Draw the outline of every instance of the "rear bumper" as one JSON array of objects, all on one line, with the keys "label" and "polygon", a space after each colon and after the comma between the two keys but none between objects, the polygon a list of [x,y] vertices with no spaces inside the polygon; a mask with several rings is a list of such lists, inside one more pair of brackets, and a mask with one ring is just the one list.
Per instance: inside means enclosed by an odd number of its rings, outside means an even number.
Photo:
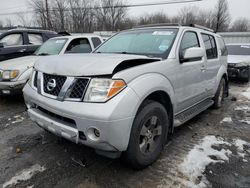
[{"label": "rear bumper", "polygon": [[1,94],[4,95],[9,95],[20,94],[22,93],[22,89],[23,89],[27,81],[28,80],[23,80],[21,81],[5,82],[0,82],[0,96]]},{"label": "rear bumper", "polygon": [[[132,89],[127,88],[111,100],[106,103],[99,104],[97,103],[89,103],[64,101],[63,102],[48,98],[44,96],[40,95],[27,84],[23,91],[26,104],[28,108],[28,113],[31,119],[41,127],[59,136],[78,144],[83,144],[100,150],[109,151],[125,151],[127,148],[130,136],[131,129],[136,111],[136,107],[139,102],[138,98]],[[100,132],[100,136],[96,137],[94,133],[95,128]]]}]

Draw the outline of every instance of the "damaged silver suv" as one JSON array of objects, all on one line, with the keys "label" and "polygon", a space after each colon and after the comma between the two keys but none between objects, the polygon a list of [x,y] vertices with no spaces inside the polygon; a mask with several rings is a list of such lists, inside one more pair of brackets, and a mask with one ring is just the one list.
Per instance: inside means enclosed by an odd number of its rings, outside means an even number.
[{"label": "damaged silver suv", "polygon": [[23,91],[30,118],[41,127],[59,136],[79,144],[83,144],[94,148],[98,154],[114,158],[122,156],[134,168],[141,169],[153,163],[159,156],[170,134],[174,132],[174,127],[181,125],[211,106],[218,108],[222,105],[224,99],[228,94],[227,61],[227,56],[223,56],[222,52],[225,48],[222,38],[208,29],[194,25],[184,26],[173,24],[153,25],[143,26],[121,32],[104,43],[91,54],[81,55],[66,55],[45,57],[36,63],[31,78]]}]

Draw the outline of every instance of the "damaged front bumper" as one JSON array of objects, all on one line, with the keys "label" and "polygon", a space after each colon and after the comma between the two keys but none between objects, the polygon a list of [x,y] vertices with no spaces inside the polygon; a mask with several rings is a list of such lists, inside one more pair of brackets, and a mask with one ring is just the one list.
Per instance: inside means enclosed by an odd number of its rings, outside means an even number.
[{"label": "damaged front bumper", "polygon": [[228,67],[228,77],[231,79],[248,80],[249,82],[250,76],[250,66],[248,65],[242,65],[242,66],[235,64],[229,64]]}]

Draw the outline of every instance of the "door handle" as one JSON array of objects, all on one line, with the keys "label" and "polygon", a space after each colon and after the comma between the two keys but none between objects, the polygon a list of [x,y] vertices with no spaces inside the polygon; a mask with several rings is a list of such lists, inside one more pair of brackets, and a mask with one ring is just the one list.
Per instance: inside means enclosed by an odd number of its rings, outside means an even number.
[{"label": "door handle", "polygon": [[18,51],[22,53],[26,51],[26,49],[20,49],[20,50]]},{"label": "door handle", "polygon": [[201,66],[201,71],[204,72],[206,71],[206,66],[204,65]]}]

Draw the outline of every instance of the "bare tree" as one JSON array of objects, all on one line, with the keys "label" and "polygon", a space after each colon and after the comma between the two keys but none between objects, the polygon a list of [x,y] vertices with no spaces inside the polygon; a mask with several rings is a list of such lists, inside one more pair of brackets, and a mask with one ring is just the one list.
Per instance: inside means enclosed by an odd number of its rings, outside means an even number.
[{"label": "bare tree", "polygon": [[34,14],[36,25],[41,26],[43,28],[47,29],[48,27],[48,23],[47,19],[46,10],[44,3],[44,1],[42,0],[30,0],[30,2],[29,3],[34,12]]},{"label": "bare tree", "polygon": [[19,13],[16,15],[18,22],[19,20],[20,25],[26,27],[31,27],[33,24],[33,22],[30,16],[30,15],[25,14],[21,13]]},{"label": "bare tree", "polygon": [[158,12],[160,13],[147,14],[143,16],[140,17],[138,23],[139,25],[152,24],[163,23],[167,23],[171,22],[171,20],[167,15],[162,12]]},{"label": "bare tree", "polygon": [[122,0],[100,0],[96,3],[95,8],[95,15],[97,19],[98,23],[98,24],[102,27],[98,29],[111,30],[117,30],[119,25],[124,19],[126,15],[127,11],[127,9],[123,6],[124,4]]},{"label": "bare tree", "polygon": [[234,21],[230,30],[236,32],[243,32],[250,31],[250,20],[246,18],[238,18],[238,19]]},{"label": "bare tree", "polygon": [[218,2],[215,8],[214,13],[214,18],[213,22],[214,22],[213,26],[215,31],[217,32],[222,31],[226,31],[228,29],[231,20],[229,11],[228,4],[227,0],[218,0]]},{"label": "bare tree", "polygon": [[70,11],[71,21],[73,28],[74,32],[84,32],[88,30],[87,27],[87,26],[91,27],[91,24],[89,24],[91,17],[90,15],[94,15],[91,12],[91,10],[92,2],[88,0],[71,0],[69,1],[70,5]]},{"label": "bare tree", "polygon": [[54,29],[59,31],[63,31],[67,29],[66,26],[67,21],[68,17],[68,13],[67,8],[68,10],[68,5],[67,0],[57,0],[53,1],[53,4],[51,4],[52,10],[50,15],[51,17],[51,24]]}]

